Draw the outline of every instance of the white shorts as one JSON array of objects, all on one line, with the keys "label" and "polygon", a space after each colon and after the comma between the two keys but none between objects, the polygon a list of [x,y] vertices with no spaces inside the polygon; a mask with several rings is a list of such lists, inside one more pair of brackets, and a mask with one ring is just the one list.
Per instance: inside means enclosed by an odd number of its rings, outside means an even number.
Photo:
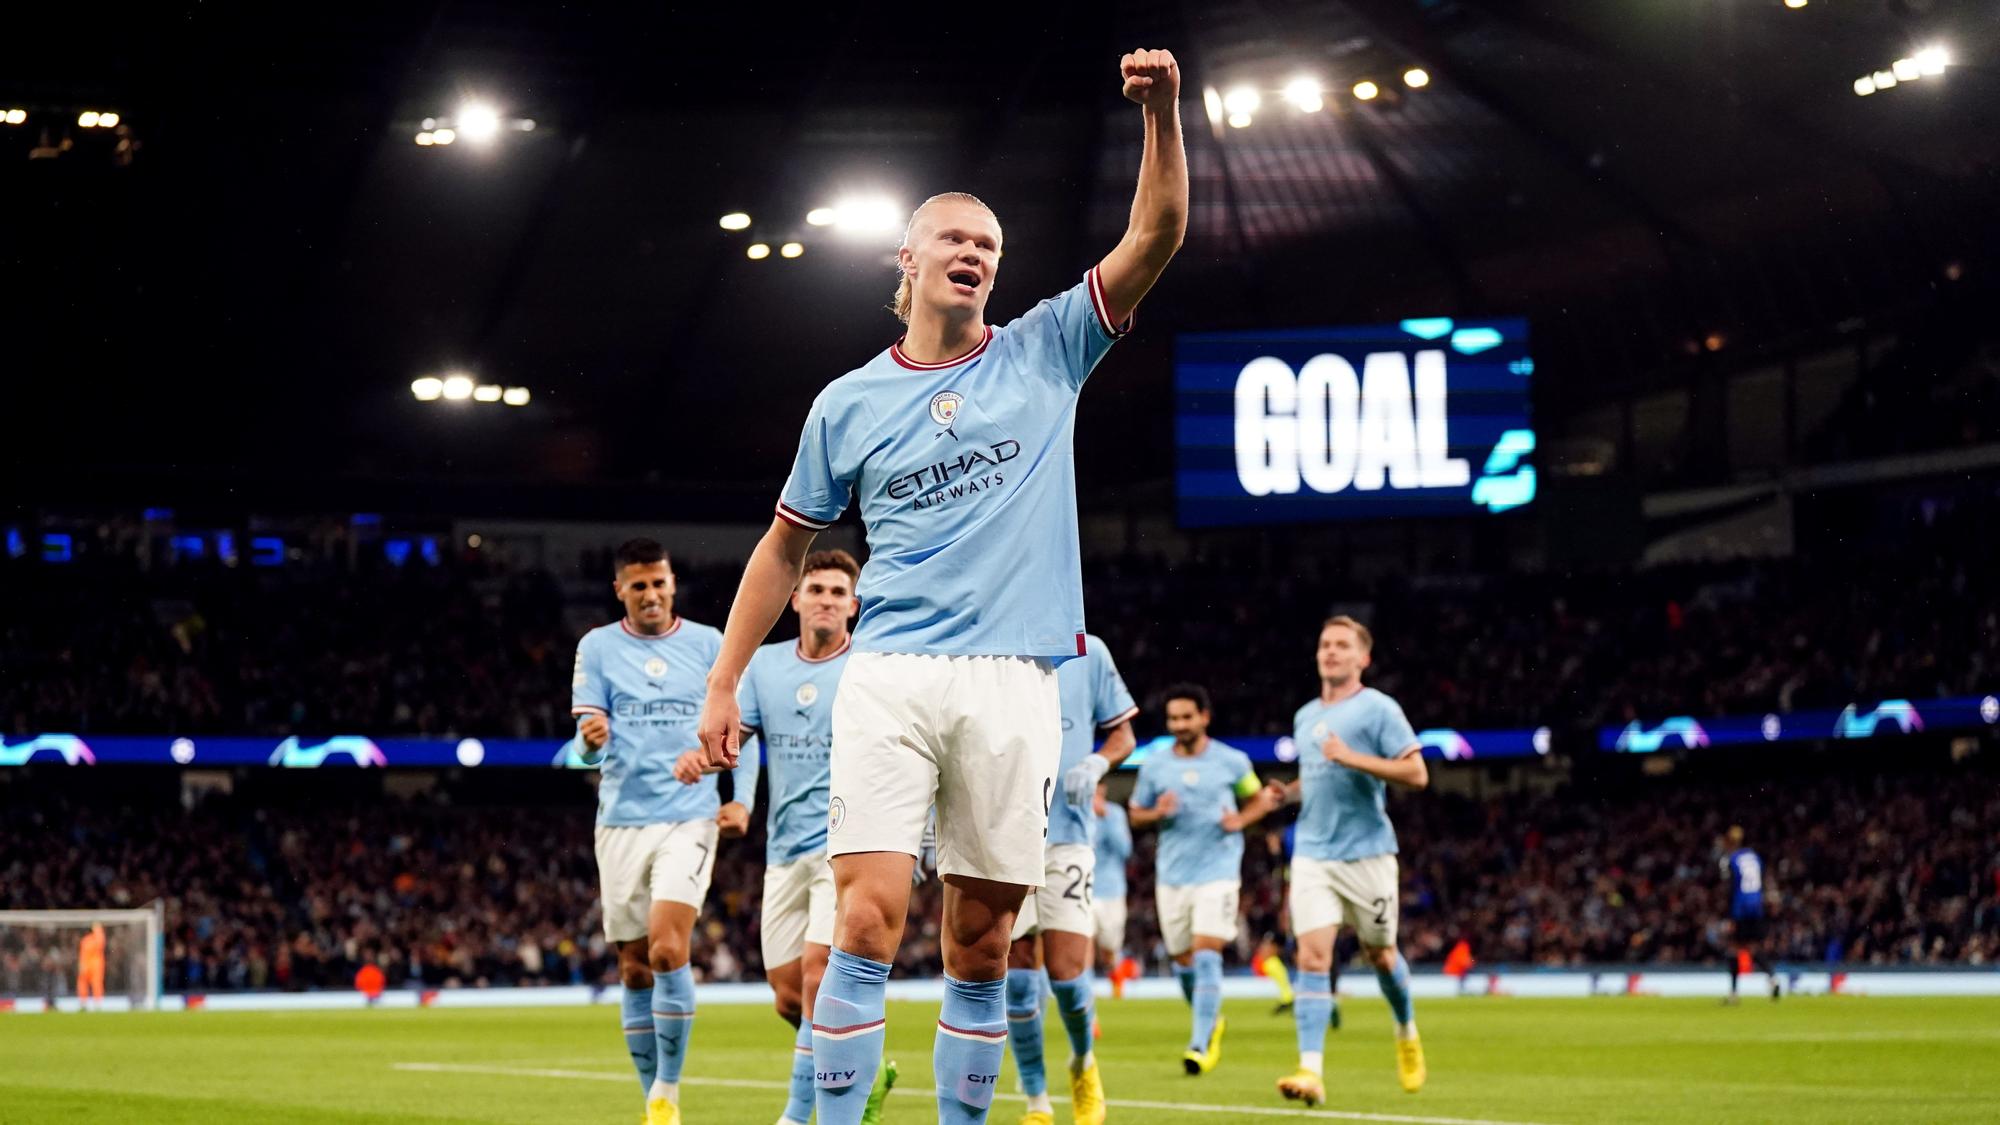
[{"label": "white shorts", "polygon": [[1190,885],[1156,885],[1156,902],[1160,932],[1169,955],[1177,957],[1191,949],[1196,936],[1233,941],[1239,929],[1238,908],[1241,881],[1230,879]]},{"label": "white shorts", "polygon": [[1048,811],[1060,758],[1060,705],[1054,666],[1044,658],[994,656],[954,656],[861,652],[850,655],[835,697],[830,768],[829,856],[882,851],[918,855],[929,810],[937,805],[938,872],[1035,887],[1043,883]]},{"label": "white shorts", "polygon": [[1043,885],[1027,895],[1016,917],[1012,935],[1013,941],[1042,931],[1055,931],[1090,936],[1094,929],[1092,885],[1096,857],[1091,846],[1078,844],[1061,844],[1047,847]]},{"label": "white shorts", "polygon": [[1127,917],[1127,904],[1124,898],[1098,898],[1094,900],[1095,942],[1099,948],[1122,952],[1124,948]]},{"label": "white shorts", "polygon": [[1364,947],[1391,947],[1396,944],[1400,893],[1398,861],[1394,854],[1384,854],[1356,860],[1334,861],[1295,858],[1291,866],[1289,911],[1295,935],[1301,935],[1341,923],[1354,929]]},{"label": "white shorts", "polygon": [[835,917],[835,885],[826,855],[819,853],[782,864],[765,866],[760,926],[763,963],[767,970],[800,959],[805,942],[831,947]]},{"label": "white shorts", "polygon": [[701,907],[713,872],[713,859],[719,830],[716,820],[705,819],[638,826],[598,826],[595,831],[595,850],[599,871],[606,940],[621,942],[647,939],[651,904],[659,900]]}]

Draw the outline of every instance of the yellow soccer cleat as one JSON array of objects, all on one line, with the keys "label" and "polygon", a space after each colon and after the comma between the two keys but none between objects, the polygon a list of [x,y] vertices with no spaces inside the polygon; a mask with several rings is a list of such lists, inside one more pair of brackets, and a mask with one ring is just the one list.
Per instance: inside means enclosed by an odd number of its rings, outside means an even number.
[{"label": "yellow soccer cleat", "polygon": [[1325,1099],[1323,1080],[1320,1075],[1303,1068],[1277,1081],[1278,1090],[1288,1100],[1302,1101],[1307,1107],[1320,1105]]},{"label": "yellow soccer cleat", "polygon": [[680,1125],[681,1116],[677,1105],[665,1097],[656,1097],[648,1100],[646,1108],[646,1125]]},{"label": "yellow soccer cleat", "polygon": [[1094,1059],[1087,1068],[1072,1070],[1072,1093],[1071,1104],[1074,1125],[1102,1125],[1106,1118],[1106,1109],[1100,1071]]},{"label": "yellow soccer cleat", "polygon": [[1398,1078],[1403,1089],[1410,1093],[1417,1093],[1424,1085],[1427,1075],[1427,1070],[1420,1040],[1414,1036],[1396,1041]]},{"label": "yellow soccer cleat", "polygon": [[1019,1125],[1054,1125],[1054,1119],[1052,1111],[1033,1110],[1026,1113],[1019,1119]]},{"label": "yellow soccer cleat", "polygon": [[1196,1076],[1207,1073],[1219,1063],[1222,1054],[1221,1047],[1227,1022],[1219,1015],[1204,1050],[1188,1049],[1183,1056],[1184,1069],[1189,1076]]}]

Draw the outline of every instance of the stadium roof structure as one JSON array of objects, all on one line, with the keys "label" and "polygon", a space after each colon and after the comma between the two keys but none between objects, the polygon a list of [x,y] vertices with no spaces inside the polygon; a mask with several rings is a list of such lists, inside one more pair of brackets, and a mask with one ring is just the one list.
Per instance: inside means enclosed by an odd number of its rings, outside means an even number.
[{"label": "stadium roof structure", "polygon": [[[0,98],[27,106],[26,124],[0,130],[0,191],[19,246],[0,294],[22,316],[13,344],[29,420],[10,455],[69,482],[190,466],[269,483],[351,475],[738,484],[755,493],[783,476],[805,408],[820,385],[893,340],[891,251],[900,229],[854,234],[807,224],[807,211],[860,195],[907,208],[935,190],[973,190],[996,206],[1009,239],[992,315],[1002,321],[1074,280],[1121,232],[1139,156],[1136,113],[1117,97],[1116,55],[1135,46],[1168,46],[1182,58],[1194,202],[1188,246],[1140,318],[1155,325],[1107,360],[1079,421],[1086,478],[1115,483],[1164,477],[1171,455],[1167,367],[1173,331],[1459,315],[1531,314],[1545,394],[1593,394],[1609,382],[1656,377],[1681,345],[1715,331],[1746,340],[1817,331],[1932,284],[1943,261],[1992,257],[2000,133],[1999,32],[1970,2],[1871,0],[1859,3],[1555,4],[1500,0],[1023,4],[912,20],[900,5],[833,5],[771,17],[740,8],[583,8],[493,1],[370,8],[302,21],[255,9],[158,11],[91,32],[11,35]],[[411,380],[452,371],[533,391],[528,410],[451,411],[412,402]],[[1968,66],[1859,98],[1851,83],[1935,42]],[[491,145],[412,143],[471,99],[491,105],[506,122]],[[1203,91],[1257,86],[1264,104],[1241,129],[1208,116]],[[116,107],[135,149],[71,126],[76,110]],[[1278,92],[1301,73],[1322,82],[1324,107],[1305,113]],[[751,241],[802,243],[799,258],[746,256]],[[751,224],[732,233],[717,218],[740,210]]]}]

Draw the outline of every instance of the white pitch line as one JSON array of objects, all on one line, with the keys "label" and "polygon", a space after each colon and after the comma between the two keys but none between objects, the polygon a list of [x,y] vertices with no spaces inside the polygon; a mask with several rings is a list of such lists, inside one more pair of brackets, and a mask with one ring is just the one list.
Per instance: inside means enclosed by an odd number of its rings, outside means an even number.
[{"label": "white pitch line", "polygon": [[[1223,1113],[1239,1116],[1250,1116],[1380,1122],[1398,1125],[1535,1125],[1531,1123],[1466,1118],[1344,1111],[1170,1102],[1111,1098],[1104,1103],[1109,1107],[1192,1113]],[[629,1083],[634,1080],[632,1074],[539,1067],[508,1067],[491,1065],[423,1062],[396,1062],[390,1069],[415,1072],[475,1074],[515,1077],[546,1078]],[[789,1083],[769,1080],[683,1077],[683,1085],[766,1090],[789,1090]],[[933,1099],[932,1090],[905,1088],[893,1089],[893,1094]],[[1025,1101],[1024,1095],[997,1092],[996,1100]],[[1069,1099],[1052,1095],[1052,1101],[1065,1102]]]}]

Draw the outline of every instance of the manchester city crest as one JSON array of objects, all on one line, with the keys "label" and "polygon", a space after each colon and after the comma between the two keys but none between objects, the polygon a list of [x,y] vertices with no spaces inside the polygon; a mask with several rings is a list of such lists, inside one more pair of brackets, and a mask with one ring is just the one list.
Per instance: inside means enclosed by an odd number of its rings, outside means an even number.
[{"label": "manchester city crest", "polygon": [[646,676],[651,679],[657,679],[664,676],[669,668],[664,658],[652,657],[645,662],[643,669]]},{"label": "manchester city crest", "polygon": [[798,705],[802,707],[810,706],[817,700],[819,692],[816,684],[808,681],[799,685],[795,693],[795,699]]},{"label": "manchester city crest", "polygon": [[944,428],[943,433],[949,433],[956,441],[955,423],[963,402],[963,396],[956,391],[946,390],[934,395],[929,404],[929,414],[933,421]]}]

